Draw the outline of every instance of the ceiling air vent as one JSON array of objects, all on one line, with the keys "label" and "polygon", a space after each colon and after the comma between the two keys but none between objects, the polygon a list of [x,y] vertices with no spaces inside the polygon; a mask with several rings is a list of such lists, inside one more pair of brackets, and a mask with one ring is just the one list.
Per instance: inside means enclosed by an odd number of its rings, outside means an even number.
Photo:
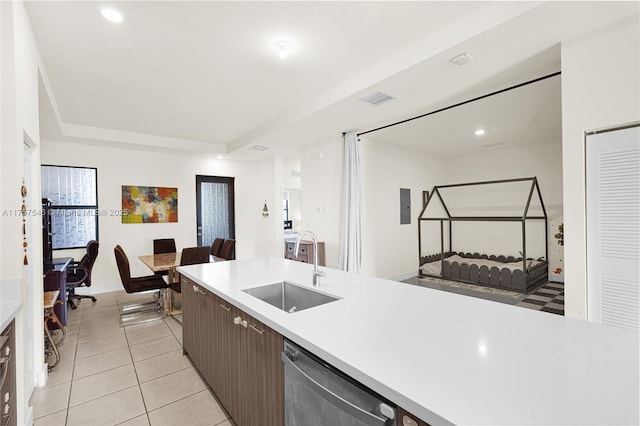
[{"label": "ceiling air vent", "polygon": [[500,146],[505,145],[505,142],[491,142],[493,143],[488,143],[482,145],[487,148],[488,148]]},{"label": "ceiling air vent", "polygon": [[376,106],[378,106],[384,103],[393,99],[395,99],[394,98],[381,92],[377,91],[372,94],[363,98],[359,99],[361,102]]},{"label": "ceiling air vent", "polygon": [[250,150],[261,151],[265,151],[269,149],[269,147],[265,146],[258,145],[254,145],[248,148]]}]

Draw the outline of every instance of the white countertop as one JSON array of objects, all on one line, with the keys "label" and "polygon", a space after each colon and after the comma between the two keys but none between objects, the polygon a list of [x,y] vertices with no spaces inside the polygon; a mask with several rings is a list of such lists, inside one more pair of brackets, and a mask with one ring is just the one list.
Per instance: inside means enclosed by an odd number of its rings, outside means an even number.
[{"label": "white countertop", "polygon": [[291,314],[282,311],[240,290],[286,280],[311,287],[312,265],[276,258],[268,257],[181,267],[177,270],[395,403],[431,424],[600,424],[639,424],[639,338],[637,333],[508,305],[376,278],[323,268],[327,276],[320,279],[319,290],[343,299]]}]

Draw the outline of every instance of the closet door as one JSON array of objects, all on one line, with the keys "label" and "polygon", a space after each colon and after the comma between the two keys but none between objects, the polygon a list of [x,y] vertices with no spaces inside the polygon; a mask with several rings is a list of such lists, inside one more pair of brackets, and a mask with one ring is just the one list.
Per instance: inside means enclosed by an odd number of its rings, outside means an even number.
[{"label": "closet door", "polygon": [[640,127],[636,126],[628,128],[587,135],[586,140],[587,257],[587,320],[638,331],[639,327],[640,271]]}]

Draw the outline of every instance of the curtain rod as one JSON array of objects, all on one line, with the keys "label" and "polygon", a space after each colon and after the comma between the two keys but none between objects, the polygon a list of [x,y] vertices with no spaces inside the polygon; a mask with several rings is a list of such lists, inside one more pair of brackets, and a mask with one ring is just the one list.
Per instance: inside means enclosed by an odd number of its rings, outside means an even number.
[{"label": "curtain rod", "polygon": [[407,119],[383,126],[357,134],[357,137],[370,133],[408,122],[444,111],[489,97],[531,84],[556,76],[561,74],[561,70],[560,71],[541,77],[522,83],[503,89],[496,91],[465,101],[423,114]]}]

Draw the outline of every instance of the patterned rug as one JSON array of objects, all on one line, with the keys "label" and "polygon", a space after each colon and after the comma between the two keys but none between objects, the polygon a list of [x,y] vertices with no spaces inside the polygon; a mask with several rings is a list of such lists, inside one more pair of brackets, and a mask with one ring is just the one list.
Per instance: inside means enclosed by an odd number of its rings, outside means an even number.
[{"label": "patterned rug", "polygon": [[548,312],[560,315],[564,315],[564,284],[556,282],[548,282],[537,290],[518,303],[517,306]]},{"label": "patterned rug", "polygon": [[531,294],[527,295],[512,291],[453,281],[429,277],[414,277],[404,281],[410,284],[442,290],[509,304],[526,308],[560,315],[564,315],[564,284],[555,282],[547,282]]}]

